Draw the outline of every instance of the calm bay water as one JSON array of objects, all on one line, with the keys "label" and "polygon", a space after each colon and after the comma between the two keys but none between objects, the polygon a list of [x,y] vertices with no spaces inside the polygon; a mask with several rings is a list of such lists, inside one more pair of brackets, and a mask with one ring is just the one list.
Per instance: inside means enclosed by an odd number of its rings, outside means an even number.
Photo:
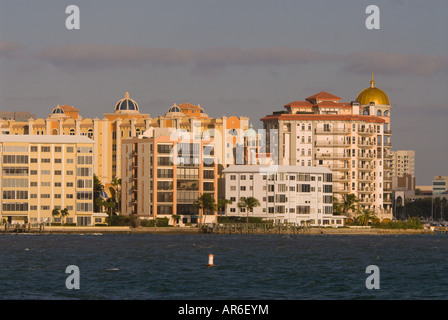
[{"label": "calm bay water", "polygon": [[[448,236],[438,235],[357,236],[321,235],[155,235],[144,234],[134,235],[105,234],[101,235],[25,235],[0,235],[0,299],[161,299],[165,300],[178,299],[279,299],[283,300],[296,299],[448,299]],[[68,290],[65,286],[66,275],[65,270],[68,265],[77,265],[80,270],[80,290]],[[365,272],[367,265],[377,265],[380,270],[380,290],[367,290],[364,282],[368,276]],[[214,255],[215,268],[206,268],[209,253]]]}]

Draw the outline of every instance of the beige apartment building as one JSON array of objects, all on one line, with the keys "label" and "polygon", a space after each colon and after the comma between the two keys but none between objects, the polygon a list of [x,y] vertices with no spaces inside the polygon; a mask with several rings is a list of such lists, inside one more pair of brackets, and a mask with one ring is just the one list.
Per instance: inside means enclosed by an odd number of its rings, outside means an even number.
[{"label": "beige apartment building", "polygon": [[60,217],[53,219],[52,213],[53,209],[62,210],[66,208],[69,213],[64,222],[69,223],[75,223],[80,226],[91,225],[96,221],[93,211],[93,197],[94,141],[86,137],[80,136],[22,135],[0,135],[0,156],[2,177],[0,181],[0,194],[2,205],[0,209],[0,215],[2,222],[15,223],[40,223],[59,222]]},{"label": "beige apartment building", "polygon": [[174,128],[156,128],[149,130],[139,137],[123,140],[122,151],[122,193],[121,210],[123,215],[135,215],[144,219],[168,218],[171,224],[179,225],[217,222],[217,212],[204,214],[203,210],[192,204],[203,194],[210,193],[217,203],[218,197],[218,169],[213,138],[206,138],[198,139],[191,133],[185,133],[179,137]]},{"label": "beige apartment building", "polygon": [[392,213],[392,166],[390,115],[391,108],[388,96],[380,89],[376,87],[372,76],[370,87],[360,92],[354,102],[341,102],[342,98],[326,92],[321,92],[307,98],[303,101],[294,101],[285,105],[286,111],[276,112],[261,119],[268,138],[273,134],[269,132],[276,131],[278,136],[277,159],[279,165],[318,166],[323,166],[333,170],[333,191],[339,199],[345,194],[355,194],[359,201],[359,207],[375,211],[378,217],[382,219],[392,219]]},{"label": "beige apartment building", "polygon": [[399,150],[395,151],[392,151],[392,176],[402,177],[406,175],[410,175],[415,177],[415,150]]}]

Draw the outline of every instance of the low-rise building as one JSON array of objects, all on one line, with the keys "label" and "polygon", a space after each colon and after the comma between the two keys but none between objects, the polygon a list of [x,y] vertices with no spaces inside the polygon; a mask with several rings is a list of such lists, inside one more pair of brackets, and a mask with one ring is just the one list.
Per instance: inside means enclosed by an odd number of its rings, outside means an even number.
[{"label": "low-rise building", "polygon": [[[276,166],[244,165],[235,165],[224,169],[226,198],[233,202],[226,207],[226,216],[257,217],[267,220],[273,220],[277,223],[293,223],[300,224],[308,221],[312,225],[328,226],[333,225],[340,226],[344,225],[344,216],[333,215],[333,175],[330,169],[323,167],[311,167],[289,166],[282,165]],[[254,197],[260,202],[261,206],[253,208],[248,214],[244,208],[239,208],[238,203],[242,197]]]},{"label": "low-rise building", "polygon": [[72,223],[83,226],[93,224],[93,191],[94,141],[84,136],[21,135],[0,135],[0,163],[2,175],[0,182],[0,197],[2,204],[0,208],[0,216],[3,222],[14,223],[33,223],[60,222],[61,216],[53,216],[53,210],[68,210],[68,214],[64,219],[64,223]]}]

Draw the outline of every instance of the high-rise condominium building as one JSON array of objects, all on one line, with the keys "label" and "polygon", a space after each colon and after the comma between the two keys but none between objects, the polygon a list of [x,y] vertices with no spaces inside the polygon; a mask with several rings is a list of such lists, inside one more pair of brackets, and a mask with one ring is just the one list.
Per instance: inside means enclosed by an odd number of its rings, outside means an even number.
[{"label": "high-rise condominium building", "polygon": [[121,212],[125,215],[136,215],[145,219],[168,218],[171,224],[202,223],[217,222],[216,211],[208,211],[195,204],[199,197],[209,193],[216,203],[218,199],[218,169],[213,138],[199,138],[190,133],[179,135],[174,128],[157,128],[148,130],[138,138],[123,140],[122,151],[122,193]]},{"label": "high-rise condominium building", "polygon": [[33,223],[54,222],[53,209],[61,210],[67,209],[69,214],[65,219],[65,223],[74,223],[81,226],[94,224],[93,201],[93,185],[94,141],[82,136],[0,135],[0,163],[2,175],[0,182],[0,195],[2,204],[0,208],[1,219],[10,223],[20,223],[29,222]]},{"label": "high-rise condominium building", "polygon": [[276,112],[261,119],[268,139],[271,131],[276,131],[278,135],[278,165],[321,166],[331,169],[333,173],[333,190],[339,201],[344,194],[355,194],[362,209],[374,210],[379,218],[392,218],[392,201],[391,194],[392,188],[391,161],[392,163],[390,118],[391,106],[388,96],[381,89],[377,88],[372,76],[370,87],[361,91],[352,103],[341,102],[342,98],[326,92],[321,92],[307,98],[303,101],[295,101],[285,105],[286,111]]}]

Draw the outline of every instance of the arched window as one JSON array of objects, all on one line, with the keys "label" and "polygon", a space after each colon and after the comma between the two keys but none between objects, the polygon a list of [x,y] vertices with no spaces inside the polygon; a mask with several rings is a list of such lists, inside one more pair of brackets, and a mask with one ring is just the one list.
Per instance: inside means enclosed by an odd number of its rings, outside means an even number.
[{"label": "arched window", "polygon": [[69,135],[75,135],[75,130],[74,129],[70,129],[70,131]]},{"label": "arched window", "polygon": [[228,132],[229,134],[233,136],[237,136],[238,135],[238,131],[235,129],[230,129]]},{"label": "arched window", "polygon": [[387,116],[385,117],[389,116],[389,111],[387,110],[385,111],[384,112],[384,116]]},{"label": "arched window", "polygon": [[377,116],[382,116],[382,114],[381,110],[378,110],[377,112]]},{"label": "arched window", "polygon": [[89,138],[93,138],[93,129],[89,129],[88,132],[88,136]]},{"label": "arched window", "polygon": [[370,114],[369,109],[370,108],[364,108],[363,113],[363,115],[369,115]]}]

